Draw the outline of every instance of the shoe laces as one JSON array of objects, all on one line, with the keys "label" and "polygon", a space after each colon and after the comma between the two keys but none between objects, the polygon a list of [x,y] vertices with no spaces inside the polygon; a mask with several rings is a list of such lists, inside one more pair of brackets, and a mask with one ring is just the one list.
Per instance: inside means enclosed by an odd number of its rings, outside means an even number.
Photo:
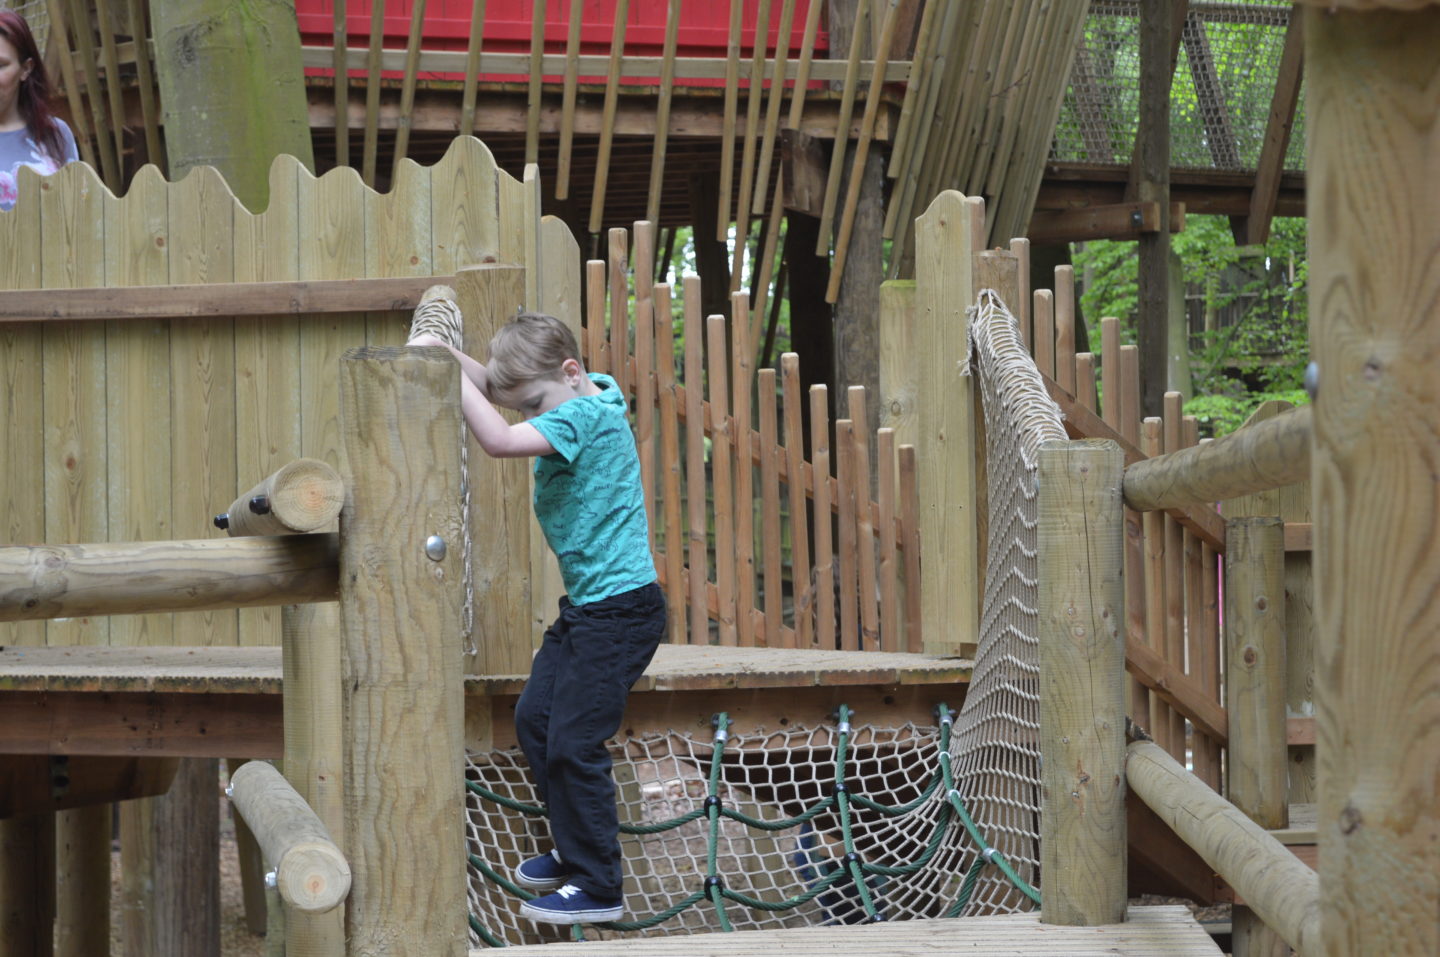
[{"label": "shoe laces", "polygon": [[575,885],[571,884],[566,884],[557,890],[558,895],[567,900],[577,894],[581,893],[581,889]]}]

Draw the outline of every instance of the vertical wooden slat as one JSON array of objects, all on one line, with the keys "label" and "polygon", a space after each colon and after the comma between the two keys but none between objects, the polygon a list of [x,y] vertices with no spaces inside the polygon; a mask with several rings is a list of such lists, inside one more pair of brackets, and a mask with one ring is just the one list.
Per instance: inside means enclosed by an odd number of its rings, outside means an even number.
[{"label": "vertical wooden slat", "polygon": [[[170,334],[173,462],[171,484],[172,530],[175,538],[199,538],[219,534],[212,526],[212,514],[238,492],[234,434],[235,413],[234,346],[233,319],[173,319]],[[171,283],[226,283],[234,280],[233,228],[235,200],[219,173],[210,167],[197,167],[170,188],[168,229],[171,251],[169,271]],[[235,611],[192,612],[175,617],[175,629],[197,629],[205,644],[228,645],[238,644],[238,616]]]},{"label": "vertical wooden slat", "polygon": [[[45,425],[43,404],[34,398],[43,394],[44,323],[5,323],[0,325],[0,462],[4,462],[6,480],[0,483],[0,538],[9,543],[45,541]],[[33,289],[42,285],[42,252],[47,245],[41,228],[41,177],[26,166],[17,175],[18,196],[14,208],[0,218],[0,290]],[[39,620],[0,624],[0,645],[44,646],[47,622]],[[64,256],[63,248],[56,247],[56,256]]]},{"label": "vertical wooden slat", "polygon": [[904,651],[918,653],[924,649],[923,618],[923,597],[921,592],[918,478],[915,446],[905,444],[898,449],[900,502],[905,583],[904,628],[905,641]]},{"label": "vertical wooden slat", "polygon": [[751,389],[753,378],[753,353],[748,334],[748,295],[742,291],[732,293],[731,351],[733,370],[731,383],[733,419],[732,441],[734,453],[735,578],[739,643],[743,646],[754,645],[755,636],[752,613],[755,605],[754,515],[751,410]]},{"label": "vertical wooden slat", "polygon": [[780,639],[783,628],[783,614],[780,491],[777,439],[777,402],[775,369],[763,368],[757,372],[757,397],[759,416],[763,577],[764,587],[764,627],[762,644],[773,647],[781,647],[790,644]]},{"label": "vertical wooden slat", "polygon": [[878,571],[880,606],[880,650],[894,652],[901,650],[899,630],[897,540],[896,514],[897,508],[895,487],[897,466],[894,429],[881,427],[877,432],[879,545]]},{"label": "vertical wooden slat", "polygon": [[872,517],[870,450],[865,424],[867,419],[865,386],[852,386],[847,390],[848,412],[852,425],[854,518],[858,563],[857,567],[860,635],[862,650],[879,651],[880,627],[877,601],[879,591],[876,568],[876,546],[874,521]]},{"label": "vertical wooden slat", "polygon": [[[1028,238],[1016,237],[1010,240],[1010,251],[1016,256],[1019,287],[1014,314],[1019,324],[1023,339],[1028,347],[1038,356],[1039,336],[1038,330],[1032,335],[1032,325],[1036,322],[1031,313],[1030,264],[1030,242]],[[1052,338],[1048,341],[1051,354],[1053,357],[1053,319],[1052,321]],[[1053,378],[1053,370],[1045,373]],[[1035,293],[1038,297],[1039,289]]]},{"label": "vertical wooden slat", "polygon": [[629,324],[629,284],[628,255],[629,233],[623,226],[609,229],[608,240],[609,345],[609,363],[611,375],[615,378],[622,394],[629,396],[631,382],[630,373],[628,328]]},{"label": "vertical wooden slat", "polygon": [[771,0],[758,0],[759,5],[755,21],[751,69],[747,92],[746,118],[738,196],[735,211],[737,239],[734,249],[731,273],[731,292],[738,290],[742,279],[746,243],[738,240],[739,236],[748,236],[751,214],[750,206],[753,200],[757,141],[761,105],[763,98],[763,80],[766,50],[770,25]]},{"label": "vertical wooden slat", "polygon": [[[347,0],[334,0],[333,7],[332,54],[332,67],[334,79],[335,133],[335,162],[337,166],[349,166],[348,75],[348,51]],[[141,55],[137,48],[137,59]]]},{"label": "vertical wooden slat", "polygon": [[1084,406],[1092,411],[1098,411],[1094,355],[1086,352],[1075,355],[1076,397]]},{"label": "vertical wooden slat", "polygon": [[1046,376],[1053,379],[1055,375],[1054,307],[1053,292],[1041,289],[1033,292],[1033,355],[1039,371]]},{"label": "vertical wooden slat", "polygon": [[119,151],[111,148],[112,129],[119,126],[121,117],[114,117],[114,124],[107,108],[102,88],[97,75],[97,60],[87,7],[81,5],[80,0],[69,0],[68,19],[74,24],[78,52],[82,61],[86,65],[85,91],[90,103],[95,129],[95,150],[100,160],[104,182],[113,189],[119,189]]},{"label": "vertical wooden slat", "polygon": [[426,0],[412,0],[412,13],[407,44],[401,94],[401,100],[392,160],[392,177],[398,176],[400,162],[407,156],[418,69],[420,46],[423,35]]},{"label": "vertical wooden slat", "polygon": [[686,426],[686,488],[688,520],[688,571],[690,644],[708,645],[709,621],[707,606],[708,560],[708,526],[706,512],[706,472],[704,459],[705,421],[702,318],[700,281],[698,276],[688,274],[684,279],[684,358]]},{"label": "vertical wooden slat", "polygon": [[[497,168],[493,154],[475,138],[457,138],[452,140],[441,161],[431,168],[431,194],[432,264],[438,275],[454,275],[461,269],[478,263],[495,262],[523,263],[521,243],[516,243],[513,231],[521,219],[512,201],[515,191],[524,188]],[[500,228],[503,221],[507,229],[503,236]]]},{"label": "vertical wooden slat", "polygon": [[799,356],[794,352],[782,354],[781,362],[784,409],[788,502],[790,516],[792,616],[794,628],[794,647],[811,647],[813,633],[813,592],[809,589],[810,575],[810,543],[804,475],[804,441],[802,423],[802,399],[800,389]]},{"label": "vertical wooden slat", "polygon": [[685,550],[682,521],[681,464],[679,434],[679,408],[675,370],[673,316],[671,310],[671,288],[667,283],[654,286],[656,326],[656,363],[660,432],[661,479],[665,554],[663,564],[669,613],[669,632],[671,644],[683,644],[687,635],[684,574]]},{"label": "vertical wooden slat", "polygon": [[[1146,638],[1150,648],[1165,657],[1166,651],[1166,635],[1165,620],[1166,596],[1165,515],[1157,511],[1146,511],[1142,517],[1144,540]],[[1149,731],[1159,745],[1173,755],[1174,751],[1170,707],[1156,694],[1150,697]],[[1163,452],[1163,425],[1161,419],[1150,417],[1143,420],[1141,450],[1146,456],[1153,457]]]},{"label": "vertical wooden slat", "polygon": [[827,650],[836,650],[834,568],[832,538],[829,422],[827,389],[822,383],[810,386],[811,456],[813,474],[814,530],[813,572],[808,587],[814,591],[815,626],[814,639],[815,647]]},{"label": "vertical wooden slat", "polygon": [[836,488],[836,511],[838,574],[835,584],[839,594],[838,605],[841,650],[850,651],[859,650],[860,641],[857,599],[857,535],[855,523],[857,487],[859,483],[855,474],[855,446],[853,420],[842,417],[835,422]]},{"label": "vertical wooden slat", "polygon": [[583,0],[570,0],[566,52],[566,63],[563,81],[562,112],[557,167],[555,197],[560,200],[568,199],[573,146],[574,120],[578,86],[578,69],[583,7]]},{"label": "vertical wooden slat", "polygon": [[734,647],[738,641],[735,587],[736,551],[732,511],[732,478],[731,451],[733,443],[733,426],[728,413],[728,379],[726,365],[725,318],[716,314],[706,320],[711,422],[711,453],[714,508],[717,599],[719,634],[719,644]]},{"label": "vertical wooden slat", "polygon": [[[64,85],[74,133],[81,159],[92,167],[97,167],[97,160],[92,143],[92,118],[85,108],[75,70],[67,25],[69,18],[66,8],[66,0],[46,0],[47,12],[49,17],[51,33],[58,43],[61,78]],[[138,6],[147,0],[133,0]]]},{"label": "vertical wooden slat", "polygon": [[[104,84],[111,114],[114,118],[114,139],[118,178],[110,184],[116,191],[121,188],[123,178],[125,113],[122,100],[122,94],[118,60],[113,29],[114,22],[110,10],[110,0],[94,0],[95,23],[98,27],[101,49],[101,61],[104,67]],[[89,60],[87,81],[94,81],[97,94],[99,83],[95,68],[99,64]]]},{"label": "vertical wooden slat", "polygon": [[539,134],[541,103],[542,63],[544,54],[547,7],[546,0],[532,0],[529,72],[527,95],[527,112],[524,163],[529,164],[539,162]]},{"label": "vertical wooden slat", "polygon": [[[108,403],[107,438],[109,527],[106,540],[120,542],[178,538],[171,526],[172,451],[170,321],[129,319],[107,322],[105,332]],[[108,287],[169,284],[169,256],[168,187],[156,166],[147,166],[137,173],[125,198],[105,203],[106,279]],[[173,642],[173,614],[115,616],[110,623],[112,645],[169,645]]]},{"label": "vertical wooden slat", "polygon": [[621,65],[623,58],[629,6],[629,0],[616,0],[614,22],[603,109],[601,130],[596,162],[589,227],[590,234],[598,234],[603,225],[604,207],[609,171],[610,156],[613,143],[614,120],[617,106]]},{"label": "vertical wooden slat", "polygon": [[1138,445],[1142,412],[1140,405],[1140,380],[1139,347],[1134,345],[1125,345],[1120,348],[1119,384],[1120,394],[1119,432],[1131,443]]},{"label": "vertical wooden slat", "polygon": [[[473,134],[477,95],[477,89],[483,41],[486,0],[472,0],[470,27],[468,36],[465,75],[462,87],[462,101],[459,131],[460,137],[467,137]],[[568,163],[568,153],[564,159]]]},{"label": "vertical wooden slat", "polygon": [[[1201,633],[1200,677],[1202,686],[1211,700],[1220,704],[1220,666],[1219,643],[1220,639],[1218,567],[1217,553],[1208,545],[1201,544],[1201,584],[1204,603],[1204,616]],[[1218,791],[1221,785],[1222,755],[1220,742],[1205,738],[1208,755],[1206,783]]]},{"label": "vertical wooden slat", "polygon": [[[836,139],[827,176],[816,249],[816,256],[828,257],[840,182],[846,156],[863,43],[868,35],[871,7],[869,3],[860,2],[856,4],[856,12],[836,127]],[[834,301],[831,293],[827,289],[827,301]]]},{"label": "vertical wooden slat", "polygon": [[[1205,655],[1203,648],[1204,636],[1204,617],[1203,570],[1201,566],[1200,540],[1187,529],[1182,532],[1183,578],[1185,601],[1184,620],[1189,649],[1189,670],[1203,689],[1204,683],[1200,673]],[[1211,752],[1207,746],[1208,740],[1191,724],[1191,760],[1195,775],[1206,781],[1211,775],[1210,760]],[[1181,447],[1188,448],[1198,444],[1198,423],[1194,416],[1185,416],[1182,421]]]},{"label": "vertical wooden slat", "polygon": [[1056,266],[1054,284],[1055,302],[1056,382],[1073,396],[1076,392],[1075,369],[1075,325],[1074,270],[1070,265]]},{"label": "vertical wooden slat", "polygon": [[[41,392],[44,422],[44,540],[51,542],[91,542],[104,540],[109,526],[106,466],[107,417],[106,330],[103,324],[71,321],[44,324]],[[44,289],[104,286],[105,282],[105,203],[114,201],[89,167],[72,164],[40,182],[41,274]],[[106,618],[85,617],[48,622],[47,644],[109,644],[110,622]]]},{"label": "vertical wooden slat", "polygon": [[636,365],[634,427],[641,468],[641,481],[648,517],[650,549],[654,552],[657,517],[655,511],[655,378],[654,374],[655,308],[653,274],[649,266],[653,259],[655,240],[654,223],[641,221],[634,224],[635,257],[634,284],[634,332]]},{"label": "vertical wooden slat", "polygon": [[386,0],[371,0],[371,12],[367,61],[366,115],[362,163],[362,178],[366,184],[374,186],[377,165],[379,104],[381,89],[381,61]]},{"label": "vertical wooden slat", "polygon": [[671,105],[673,96],[675,61],[681,12],[681,0],[668,0],[666,28],[662,58],[655,126],[655,134],[647,198],[646,217],[652,223],[659,223]]},{"label": "vertical wooden slat", "polygon": [[1102,417],[1106,424],[1116,431],[1121,430],[1120,410],[1121,406],[1119,372],[1120,368],[1120,328],[1119,319],[1114,317],[1105,317],[1100,320],[1102,341],[1100,361],[1101,365]]},{"label": "vertical wooden slat", "polygon": [[607,360],[608,346],[605,341],[606,329],[605,321],[606,309],[606,263],[602,260],[588,260],[586,264],[587,312],[584,347],[589,371],[609,374],[609,364]]},{"label": "vertical wooden slat", "polygon": [[715,241],[727,240],[731,218],[732,189],[739,82],[739,64],[744,0],[730,0],[730,16],[728,33],[721,144],[721,154]]},{"label": "vertical wooden slat", "polygon": [[751,214],[758,215],[765,213],[770,170],[774,157],[774,147],[786,82],[787,65],[792,32],[795,0],[782,0],[781,13],[776,35],[774,57],[764,127],[758,164],[754,197],[751,209]]},{"label": "vertical wooden slat", "polygon": [[[1186,670],[1186,638],[1184,626],[1184,581],[1182,528],[1176,520],[1167,515],[1165,519],[1165,655],[1170,665],[1181,671]],[[1177,451],[1181,446],[1181,395],[1175,392],[1166,392],[1164,398],[1163,436],[1165,452]],[[1171,731],[1176,749],[1171,753],[1178,761],[1185,762],[1186,743],[1185,736],[1185,718],[1177,711],[1171,711]]]}]

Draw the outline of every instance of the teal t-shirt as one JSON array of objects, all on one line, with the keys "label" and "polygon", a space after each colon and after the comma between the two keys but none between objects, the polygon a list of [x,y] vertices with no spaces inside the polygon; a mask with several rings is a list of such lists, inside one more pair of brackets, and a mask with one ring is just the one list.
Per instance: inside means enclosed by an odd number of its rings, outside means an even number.
[{"label": "teal t-shirt", "polygon": [[589,379],[603,390],[596,396],[579,396],[529,420],[556,451],[536,459],[534,470],[534,510],[548,543],[557,557],[570,601],[577,606],[594,602],[655,582],[657,576],[648,543],[648,523],[640,478],[639,459],[627,416],[627,403],[613,378],[592,372]]}]

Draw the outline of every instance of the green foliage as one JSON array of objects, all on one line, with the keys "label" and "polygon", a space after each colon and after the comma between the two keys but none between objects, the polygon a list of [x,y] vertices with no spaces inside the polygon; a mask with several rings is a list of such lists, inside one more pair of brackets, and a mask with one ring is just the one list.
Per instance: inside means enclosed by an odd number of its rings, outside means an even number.
[{"label": "green foliage", "polygon": [[[1198,416],[1204,432],[1215,436],[1233,430],[1264,400],[1278,397],[1298,404],[1308,401],[1301,386],[1309,352],[1304,219],[1275,218],[1268,243],[1259,247],[1236,247],[1225,217],[1187,215],[1185,231],[1173,237],[1173,247],[1181,262],[1186,287],[1204,291],[1204,307],[1215,315],[1238,311],[1235,323],[1190,336],[1189,355],[1195,394],[1186,405],[1186,413]],[[1090,351],[1099,353],[1099,316],[1116,316],[1122,320],[1122,342],[1135,342],[1138,307],[1138,258],[1135,241],[1093,241],[1077,247],[1074,258],[1077,272],[1083,279],[1082,309],[1089,318]]]}]

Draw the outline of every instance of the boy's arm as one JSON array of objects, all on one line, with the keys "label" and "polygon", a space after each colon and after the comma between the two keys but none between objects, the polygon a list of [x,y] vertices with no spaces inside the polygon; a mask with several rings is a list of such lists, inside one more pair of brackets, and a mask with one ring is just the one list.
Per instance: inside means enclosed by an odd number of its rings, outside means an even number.
[{"label": "boy's arm", "polygon": [[484,451],[492,457],[502,458],[551,455],[555,450],[539,431],[527,422],[509,424],[468,377],[461,377],[461,397],[462,411],[467,424]]},{"label": "boy's arm", "polygon": [[413,346],[439,346],[447,349],[454,355],[466,377],[478,388],[483,395],[488,395],[488,374],[484,365],[469,355],[451,346],[432,334],[425,333],[415,337],[405,344]]}]

